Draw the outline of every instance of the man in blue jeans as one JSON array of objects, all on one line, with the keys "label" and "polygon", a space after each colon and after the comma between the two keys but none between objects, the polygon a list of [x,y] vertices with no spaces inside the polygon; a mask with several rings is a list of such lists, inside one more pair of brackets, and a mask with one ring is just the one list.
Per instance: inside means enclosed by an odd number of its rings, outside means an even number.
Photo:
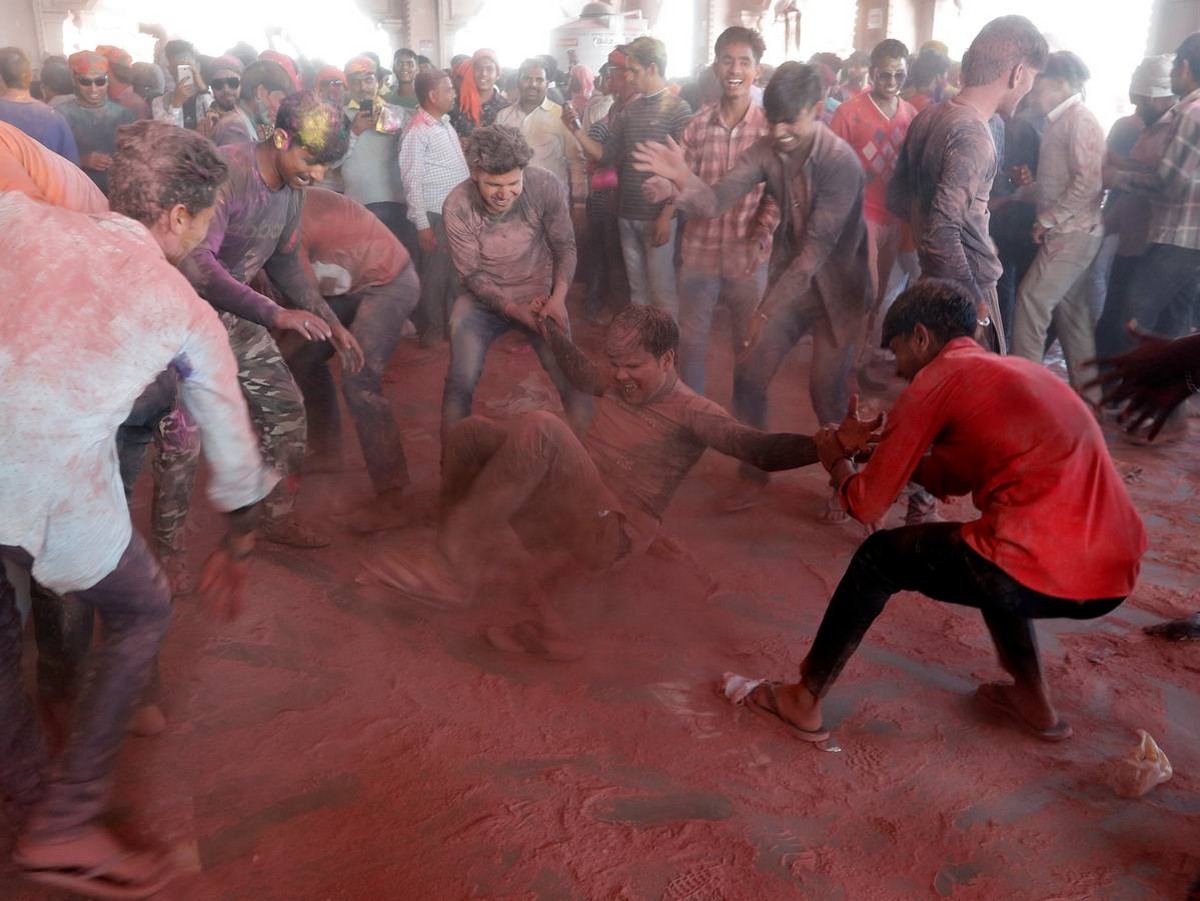
[{"label": "man in blue jeans", "polygon": [[[737,201],[731,209],[718,218],[693,218],[686,221],[681,244],[681,288],[687,302],[680,311],[680,376],[696,393],[704,393],[705,359],[716,305],[723,302],[729,309],[734,350],[737,354],[766,286],[772,235],[780,219],[778,203],[759,185]],[[715,42],[713,68],[723,92],[719,102],[703,107],[686,127],[681,142],[689,168],[709,185],[713,185],[736,165],[755,142],[769,135],[770,129],[763,107],[751,101],[750,89],[758,75],[765,44],[758,32],[737,25],[725,30]]]},{"label": "man in blue jeans", "polygon": [[602,146],[579,130],[574,133],[587,154],[602,166],[619,166],[618,213],[620,240],[629,280],[632,304],[654,305],[678,320],[679,302],[675,271],[675,247],[676,225],[672,201],[651,201],[643,195],[642,186],[649,176],[635,168],[633,152],[641,142],[662,142],[669,138],[679,141],[691,115],[690,106],[670,93],[665,79],[666,51],[662,42],[650,37],[639,37],[627,47],[627,76],[642,96],[630,102],[613,122],[606,142]]},{"label": "man in blue jeans", "polygon": [[524,333],[559,391],[569,421],[580,432],[590,415],[590,399],[573,389],[542,337],[533,311],[544,309],[543,316],[554,319],[565,331],[568,327],[566,295],[574,275],[577,256],[564,186],[551,172],[529,164],[533,152],[519,131],[505,126],[489,126],[473,132],[467,154],[472,177],[452,190],[443,205],[443,220],[452,259],[465,291],[457,297],[450,319],[451,358],[443,395],[443,432],[471,413],[473,395],[489,347],[499,336],[513,329]]}]

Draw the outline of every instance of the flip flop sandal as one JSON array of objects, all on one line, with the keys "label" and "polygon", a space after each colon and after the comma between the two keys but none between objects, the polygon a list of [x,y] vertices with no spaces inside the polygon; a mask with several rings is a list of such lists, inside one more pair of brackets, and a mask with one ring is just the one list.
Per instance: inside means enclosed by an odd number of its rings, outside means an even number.
[{"label": "flip flop sandal", "polygon": [[775,688],[778,683],[764,680],[759,687],[765,688],[770,704],[769,706],[762,704],[754,698],[753,691],[745,697],[743,704],[753,712],[765,718],[772,718],[777,722],[782,724],[793,734],[804,741],[815,744],[827,741],[830,737],[829,731],[824,729],[814,730],[804,730],[782,714],[779,708]]},{"label": "flip flop sandal", "polygon": [[33,881],[90,897],[105,899],[141,899],[149,897],[162,889],[177,874],[169,865],[165,856],[160,857],[158,868],[150,878],[140,884],[108,876],[113,868],[125,861],[141,855],[137,852],[123,852],[93,867],[39,867],[23,864],[14,854],[14,859],[20,867],[22,875]]},{"label": "flip flop sandal", "polygon": [[1054,726],[1048,729],[1040,729],[1029,722],[1021,714],[1010,702],[1007,695],[994,684],[979,685],[975,696],[993,710],[1001,713],[1013,720],[1026,731],[1043,741],[1054,743],[1065,741],[1073,735],[1072,727],[1064,720],[1060,719]]}]

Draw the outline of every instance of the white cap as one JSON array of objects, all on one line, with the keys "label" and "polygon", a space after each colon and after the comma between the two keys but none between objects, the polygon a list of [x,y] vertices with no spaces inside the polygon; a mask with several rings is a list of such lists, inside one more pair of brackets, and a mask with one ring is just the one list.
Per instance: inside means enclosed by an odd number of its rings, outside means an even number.
[{"label": "white cap", "polygon": [[1170,75],[1174,59],[1172,54],[1145,58],[1134,71],[1129,92],[1133,95],[1154,98],[1174,96]]}]

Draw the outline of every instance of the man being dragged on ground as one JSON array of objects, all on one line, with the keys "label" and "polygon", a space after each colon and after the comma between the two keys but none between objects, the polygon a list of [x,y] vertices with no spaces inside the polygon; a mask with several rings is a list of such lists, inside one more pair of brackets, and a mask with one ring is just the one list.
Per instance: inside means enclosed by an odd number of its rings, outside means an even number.
[{"label": "man being dragged on ground", "polygon": [[[543,565],[533,597],[541,618],[489,631],[489,640],[501,649],[536,653],[555,659],[574,659],[584,648],[569,638],[554,608],[555,595],[569,573],[601,570],[651,547],[674,492],[708,447],[769,471],[795,468],[816,462],[815,442],[808,435],[764,433],[739,422],[717,404],[694,393],[678,377],[675,366],[679,331],[669,314],[654,307],[637,305],[624,309],[609,326],[604,343],[604,362],[593,361],[574,345],[547,308],[540,324],[561,368],[577,389],[599,398],[592,421],[582,441],[554,414],[538,411],[500,422],[472,415],[446,432],[443,448],[441,506],[436,549],[422,554],[409,548],[365,561],[369,571],[411,596],[436,603],[463,603],[485,579],[486,551],[506,523]],[[848,454],[865,448],[872,426],[850,417],[836,433]]]},{"label": "man being dragged on ground", "polygon": [[933,599],[980,609],[1003,667],[1015,681],[982,685],[976,697],[1045,741],[1068,739],[1072,731],[1052,707],[1040,664],[1032,618],[1092,619],[1113,611],[1132,591],[1147,544],[1143,525],[1110,458],[1100,430],[1085,402],[1064,382],[1037,363],[985,351],[972,337],[978,325],[975,304],[956,283],[931,279],[905,291],[885,317],[882,343],[896,354],[898,375],[912,383],[898,399],[868,464],[858,474],[836,436],[826,429],[814,439],[849,514],[865,524],[877,520],[911,478],[938,497],[970,494],[981,515],[975,522],[922,524],[875,532],[860,546],[833,595],[795,684],[738,681],[725,687],[732,700],[776,716],[798,736],[813,742],[826,740],[821,701],[893,594],[913,590]]}]

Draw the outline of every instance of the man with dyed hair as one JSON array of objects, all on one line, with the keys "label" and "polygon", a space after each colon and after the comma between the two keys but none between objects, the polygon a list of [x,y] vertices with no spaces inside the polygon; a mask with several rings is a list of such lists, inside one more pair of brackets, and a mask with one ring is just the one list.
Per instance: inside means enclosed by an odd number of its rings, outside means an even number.
[{"label": "man with dyed hair", "polygon": [[[344,154],[348,141],[341,111],[310,93],[289,97],[280,107],[271,139],[256,144],[238,143],[221,149],[230,174],[219,195],[213,220],[205,239],[180,266],[199,294],[221,312],[239,368],[239,377],[260,437],[264,456],[289,477],[297,477],[304,458],[306,428],[302,396],[268,329],[294,331],[307,341],[332,340],[348,373],[357,372],[363,364],[362,349],[327,303],[299,257],[301,215],[305,188],[320,181],[327,166]],[[284,482],[267,501],[263,537],[287,545],[312,548],[330,543],[325,531],[299,523],[294,516],[295,494]],[[284,309],[247,284],[262,269],[298,309]]]},{"label": "man with dyed hair", "polygon": [[80,166],[104,193],[107,189],[107,172],[116,149],[116,133],[119,126],[136,121],[136,114],[109,99],[107,91],[109,76],[109,62],[103,55],[90,51],[82,51],[72,55],[68,61],[75,84],[75,96],[56,107],[70,127],[78,149]]},{"label": "man with dyed hair", "polygon": [[988,123],[995,114],[1010,117],[1048,60],[1048,43],[1032,22],[1021,16],[1003,16],[988,23],[975,38],[966,55],[962,72],[963,90],[950,99],[927,108],[914,119],[896,165],[888,196],[889,210],[911,225],[923,276],[952,280],[965,286],[978,305],[982,338],[1003,353],[1005,342],[996,285],[1003,270],[989,232],[989,198],[997,167],[996,145]]}]

